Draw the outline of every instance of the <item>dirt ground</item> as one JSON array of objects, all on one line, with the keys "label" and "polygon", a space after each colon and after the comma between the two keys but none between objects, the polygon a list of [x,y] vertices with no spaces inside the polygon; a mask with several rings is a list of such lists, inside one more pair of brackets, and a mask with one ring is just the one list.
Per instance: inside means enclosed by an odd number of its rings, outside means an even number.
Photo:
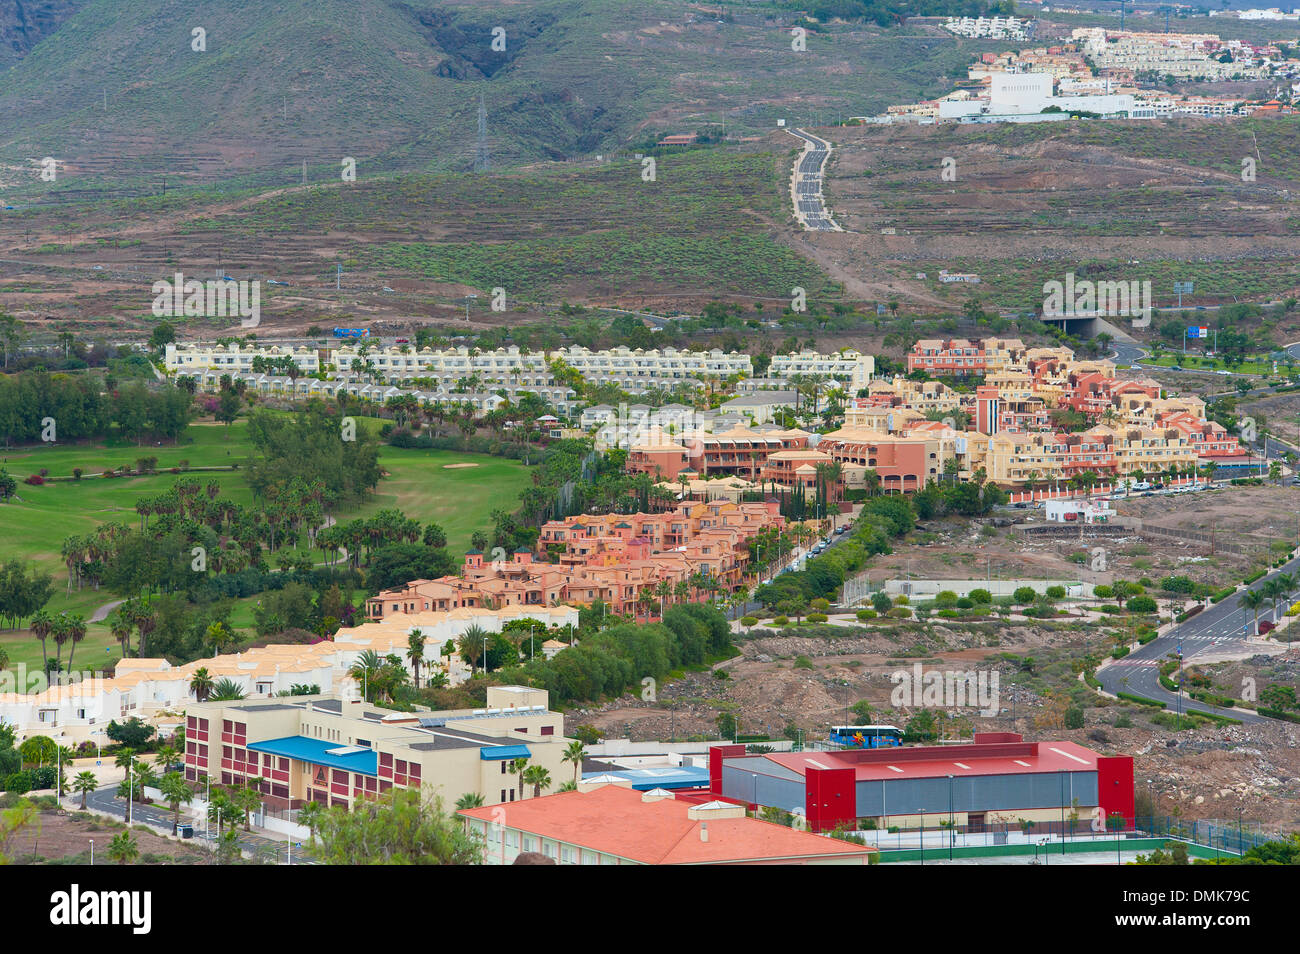
[{"label": "dirt ground", "polygon": [[[76,864],[89,864],[90,840],[95,842],[95,864],[112,864],[107,855],[109,841],[124,829],[125,825],[105,818],[74,812],[62,814],[52,811],[40,812],[31,824],[16,833],[0,846],[0,853],[8,857],[10,863],[31,863],[34,855],[42,864],[57,861]],[[136,864],[197,864],[208,860],[209,856],[201,850],[160,836],[137,825],[132,831],[140,854]]]},{"label": "dirt ground", "polygon": [[[1182,575],[1218,587],[1241,580],[1272,541],[1296,540],[1298,493],[1290,486],[1230,488],[1175,496],[1132,497],[1113,501],[1119,515],[1135,517],[1154,527],[1197,531],[1214,536],[1213,543],[1177,536],[1130,534],[1116,537],[1081,526],[1078,537],[1047,539],[1019,533],[1004,525],[1009,520],[1042,522],[1042,510],[1013,511],[998,521],[931,520],[906,542],[895,545],[892,553],[873,560],[865,576],[874,584],[901,578],[976,579],[1067,579],[1098,583]],[[1105,571],[1091,570],[1097,547],[1105,549]]]},{"label": "dirt ground", "polygon": [[[1077,683],[1068,662],[1110,639],[1100,627],[1044,627],[1025,625],[854,627],[841,636],[764,635],[742,641],[742,655],[718,665],[729,678],[699,672],[660,687],[656,701],[646,702],[627,696],[600,707],[569,711],[565,730],[589,723],[613,739],[717,738],[717,715],[732,712],[741,734],[764,734],[780,739],[789,725],[803,730],[806,739],[825,739],[830,725],[858,721],[848,708],[866,699],[877,722],[904,726],[915,710],[892,707],[893,673],[922,662],[925,671],[996,669],[1000,675],[998,716],[984,717],[967,708],[943,727],[945,738],[967,737],[974,731],[1015,731],[1029,740],[1064,739],[1109,754],[1130,754],[1136,758],[1136,786],[1152,795],[1159,813],[1189,819],[1242,819],[1270,830],[1300,830],[1300,725],[1275,723],[1195,729],[1158,725],[1153,711],[1092,695],[1081,729],[1063,729],[1059,689]],[[1245,671],[1257,675],[1259,690],[1274,681],[1294,685],[1300,675],[1300,649],[1287,656],[1205,667],[1225,689]],[[1028,686],[1017,665],[1002,654],[1038,659],[1038,674],[1057,686],[1044,691],[1041,677]]]}]

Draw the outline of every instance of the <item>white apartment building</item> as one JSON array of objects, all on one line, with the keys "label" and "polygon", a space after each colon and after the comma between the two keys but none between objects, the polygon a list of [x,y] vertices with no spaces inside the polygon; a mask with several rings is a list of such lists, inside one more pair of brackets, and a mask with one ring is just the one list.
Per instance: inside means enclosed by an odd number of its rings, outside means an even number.
[{"label": "white apartment building", "polygon": [[673,348],[644,350],[621,347],[596,351],[576,346],[567,349],[551,352],[551,358],[560,360],[581,373],[589,380],[615,384],[631,392],[642,391],[655,387],[670,388],[687,382],[701,382],[708,378],[725,379],[734,375],[753,376],[753,367],[750,355],[737,352],[726,353],[717,348],[707,351],[679,351]]},{"label": "white apartment building", "polygon": [[825,354],[809,351],[772,356],[768,374],[789,381],[793,375],[820,375],[846,384],[851,393],[869,386],[874,370],[874,357],[854,350]]},{"label": "white apartment building", "polygon": [[318,351],[306,348],[282,348],[278,346],[241,345],[237,343],[226,345],[195,343],[182,344],[169,343],[164,350],[164,367],[168,373],[214,369],[226,373],[251,373],[253,359],[259,356],[270,358],[290,357],[304,374],[317,374],[321,369]]}]

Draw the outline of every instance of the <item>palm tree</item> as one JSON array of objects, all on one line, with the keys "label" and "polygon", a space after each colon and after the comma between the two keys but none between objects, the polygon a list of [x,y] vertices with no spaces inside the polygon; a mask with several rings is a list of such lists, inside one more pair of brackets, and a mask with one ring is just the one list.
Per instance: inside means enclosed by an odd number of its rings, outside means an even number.
[{"label": "palm tree", "polygon": [[576,781],[569,780],[561,784],[556,792],[578,791],[578,785]]},{"label": "palm tree", "polygon": [[239,684],[228,678],[224,677],[215,683],[209,697],[212,701],[233,701],[242,700],[246,695],[245,691]]},{"label": "palm tree", "polygon": [[407,646],[407,658],[413,669],[416,689],[420,689],[420,668],[423,661],[424,651],[424,637],[420,629],[415,629],[408,635]]},{"label": "palm tree", "polygon": [[48,662],[46,648],[46,640],[55,626],[54,618],[43,610],[40,610],[31,617],[29,624],[29,629],[32,634],[41,641],[42,647],[43,665],[42,672],[48,672]]},{"label": "palm tree", "polygon": [[455,806],[458,810],[462,810],[483,807],[485,800],[482,794],[475,792],[464,793],[456,802]]},{"label": "palm tree", "polygon": [[73,614],[67,617],[66,630],[71,644],[69,657],[68,670],[72,671],[74,653],[76,645],[87,636],[87,624],[85,618],[80,614]]},{"label": "palm tree", "polygon": [[533,786],[533,798],[539,797],[543,788],[549,788],[551,784],[551,778],[549,772],[543,765],[531,765],[523,771],[521,777],[522,781]]},{"label": "palm tree", "polygon": [[485,640],[489,633],[480,626],[475,624],[466,628],[457,641],[457,647],[463,660],[470,665],[472,669],[478,665],[481,660],[486,671],[486,660],[483,656]]},{"label": "palm tree", "polygon": [[361,652],[349,668],[348,673],[349,677],[363,685],[365,701],[370,701],[371,686],[375,677],[384,667],[384,660],[375,650],[366,650]]},{"label": "palm tree", "polygon": [[573,740],[565,750],[562,756],[562,761],[574,763],[574,781],[577,782],[582,764],[587,754],[587,750],[584,744],[579,740]]},{"label": "palm tree", "polygon": [[85,811],[87,807],[87,795],[98,788],[98,779],[91,771],[83,771],[74,777],[71,788],[73,792],[81,795],[81,810]]},{"label": "palm tree", "polygon": [[194,693],[197,702],[206,702],[214,689],[214,681],[206,668],[200,667],[194,673],[189,684],[190,691]]},{"label": "palm tree", "polygon": [[261,805],[261,799],[260,792],[251,785],[252,779],[246,784],[232,793],[231,800],[235,808],[242,813],[245,832],[251,831],[250,818],[250,812],[256,811]]},{"label": "palm tree", "polygon": [[1257,633],[1258,630],[1258,622],[1259,608],[1266,602],[1266,596],[1260,590],[1254,589],[1250,589],[1241,595],[1239,602],[1242,607],[1253,611],[1254,615],[1254,628]]},{"label": "palm tree", "polygon": [[173,825],[172,834],[174,837],[177,833],[181,805],[189,803],[193,798],[193,793],[179,772],[167,772],[163,777],[159,786],[164,800],[168,803],[173,814]]},{"label": "palm tree", "polygon": [[298,811],[298,823],[308,828],[312,844],[314,845],[315,834],[323,819],[326,810],[317,802],[309,801]]},{"label": "palm tree", "polygon": [[524,793],[524,775],[529,765],[529,759],[526,757],[512,759],[508,767],[510,773],[519,776],[519,792],[521,801]]},{"label": "palm tree", "polygon": [[110,842],[107,854],[110,859],[120,864],[131,864],[140,856],[135,837],[131,835],[129,831],[124,830],[114,837]]}]

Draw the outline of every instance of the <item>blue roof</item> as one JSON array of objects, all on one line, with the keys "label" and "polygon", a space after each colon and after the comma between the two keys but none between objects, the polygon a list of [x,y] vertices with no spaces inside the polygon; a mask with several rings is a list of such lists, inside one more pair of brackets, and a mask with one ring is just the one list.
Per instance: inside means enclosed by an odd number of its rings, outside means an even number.
[{"label": "blue roof", "polygon": [[633,790],[645,791],[657,788],[671,789],[707,786],[709,782],[709,772],[706,768],[684,767],[656,767],[652,768],[630,769],[611,768],[609,771],[584,773],[584,778],[602,777],[607,776],[631,781]]},{"label": "blue roof", "polygon": [[260,742],[248,743],[247,749],[295,759],[312,764],[345,770],[363,775],[376,776],[378,757],[373,749],[365,749],[347,754],[329,754],[331,750],[352,748],[343,743],[331,742],[300,736],[292,736]]},{"label": "blue roof", "polygon": [[480,760],[509,760],[517,758],[530,758],[531,754],[527,746],[519,744],[517,745],[495,746],[485,746],[480,749]]}]

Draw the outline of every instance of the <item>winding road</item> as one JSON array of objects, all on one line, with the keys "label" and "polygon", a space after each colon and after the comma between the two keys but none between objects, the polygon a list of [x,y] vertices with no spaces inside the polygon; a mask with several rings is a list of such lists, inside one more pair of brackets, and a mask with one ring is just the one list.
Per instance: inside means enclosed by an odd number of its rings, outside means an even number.
[{"label": "winding road", "polygon": [[[1247,639],[1248,628],[1253,622],[1253,614],[1240,605],[1245,588],[1216,604],[1212,604],[1191,619],[1097,672],[1096,677],[1107,693],[1127,692],[1167,704],[1167,711],[1179,712],[1180,696],[1166,689],[1159,683],[1159,667],[1170,655],[1182,651],[1185,664],[1197,662],[1195,657],[1228,653],[1248,654],[1251,644]],[[1182,693],[1181,698],[1182,711],[1197,711],[1226,716],[1247,723],[1273,721],[1245,710],[1220,708],[1196,701]],[[1249,587],[1256,588],[1281,573],[1296,574],[1300,569],[1300,556]]]}]

